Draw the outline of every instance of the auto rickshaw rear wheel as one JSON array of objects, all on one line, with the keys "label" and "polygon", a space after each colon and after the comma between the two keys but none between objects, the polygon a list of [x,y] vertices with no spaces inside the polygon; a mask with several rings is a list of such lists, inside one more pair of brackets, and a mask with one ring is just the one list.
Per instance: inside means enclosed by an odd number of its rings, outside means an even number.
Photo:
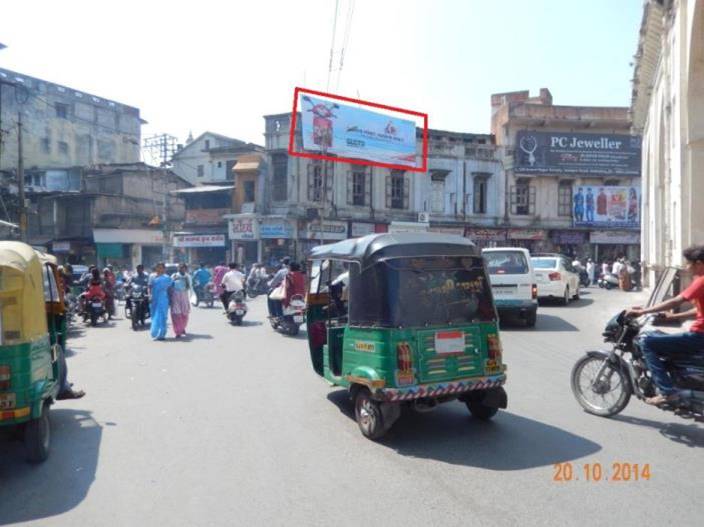
[{"label": "auto rickshaw rear wheel", "polygon": [[385,434],[386,430],[384,424],[382,410],[379,402],[372,399],[370,392],[366,387],[361,387],[353,392],[356,421],[363,435],[369,439],[375,440],[380,438]]},{"label": "auto rickshaw rear wheel", "polygon": [[497,414],[499,408],[494,406],[488,406],[483,403],[484,394],[480,391],[468,393],[464,400],[465,403],[469,411],[474,418],[482,420],[489,420]]},{"label": "auto rickshaw rear wheel", "polygon": [[27,462],[36,463],[43,462],[48,458],[50,445],[49,403],[45,402],[42,407],[42,411],[39,417],[28,422],[24,425],[24,444]]}]

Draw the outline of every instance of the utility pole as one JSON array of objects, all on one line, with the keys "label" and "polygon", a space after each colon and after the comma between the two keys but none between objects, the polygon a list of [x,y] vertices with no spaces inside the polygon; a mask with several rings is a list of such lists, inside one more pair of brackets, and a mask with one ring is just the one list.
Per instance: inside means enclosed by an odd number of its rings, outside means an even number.
[{"label": "utility pole", "polygon": [[176,152],[176,147],[177,137],[166,134],[157,134],[144,139],[142,147],[145,152],[149,154],[151,161],[158,160],[159,166],[164,167],[170,165],[173,156]]},{"label": "utility pole", "polygon": [[24,169],[23,162],[22,139],[22,114],[20,110],[18,113],[17,129],[18,153],[17,180],[19,204],[19,224],[21,239],[23,242],[27,242],[27,217],[24,187]]}]

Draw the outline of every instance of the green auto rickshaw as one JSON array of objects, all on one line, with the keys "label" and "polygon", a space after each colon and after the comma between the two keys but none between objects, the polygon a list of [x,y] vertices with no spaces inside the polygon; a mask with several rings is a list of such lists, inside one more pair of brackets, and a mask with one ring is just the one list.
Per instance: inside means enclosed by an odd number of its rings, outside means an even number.
[{"label": "green auto rickshaw", "polygon": [[60,279],[54,257],[39,253],[24,243],[0,241],[0,427],[12,427],[21,434],[25,447],[27,459],[32,462],[39,462],[48,458],[50,442],[49,408],[56,398],[65,380],[66,371],[63,352],[66,342],[66,320]]},{"label": "green auto rickshaw", "polygon": [[402,233],[371,235],[314,248],[309,255],[309,279],[307,299],[308,338],[313,369],[334,385],[347,387],[354,403],[356,420],[363,435],[376,440],[385,434],[399,417],[402,405],[409,405],[420,411],[431,409],[439,403],[457,400],[464,402],[474,418],[487,420],[507,405],[507,395],[503,388],[506,378],[496,313],[489,279],[480,251],[467,239],[453,235]]}]

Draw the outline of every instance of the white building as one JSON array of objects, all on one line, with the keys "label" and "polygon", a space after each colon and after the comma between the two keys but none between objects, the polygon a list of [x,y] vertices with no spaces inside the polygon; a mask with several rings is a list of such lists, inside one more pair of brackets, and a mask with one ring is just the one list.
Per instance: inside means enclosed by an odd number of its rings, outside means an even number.
[{"label": "white building", "polygon": [[172,170],[178,175],[195,185],[233,182],[233,168],[239,156],[252,154],[253,152],[263,150],[259,146],[233,138],[210,132],[205,132],[195,139],[190,141],[176,152],[172,159]]},{"label": "white building", "polygon": [[704,206],[699,202],[704,194],[704,0],[649,0],[645,2],[633,79],[632,115],[634,131],[643,136],[643,194],[642,257],[647,267],[645,277],[652,286],[657,275],[664,267],[682,265],[682,250],[690,245],[704,243]]}]

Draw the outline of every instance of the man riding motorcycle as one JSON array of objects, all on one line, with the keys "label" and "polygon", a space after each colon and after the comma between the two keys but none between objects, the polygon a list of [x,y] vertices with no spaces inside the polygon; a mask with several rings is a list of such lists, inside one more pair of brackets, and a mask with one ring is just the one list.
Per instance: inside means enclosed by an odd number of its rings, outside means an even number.
[{"label": "man riding motorcycle", "polygon": [[198,269],[193,273],[192,278],[193,288],[197,298],[199,303],[203,297],[204,288],[210,283],[212,277],[210,272],[206,268],[204,263],[201,263]]},{"label": "man riding motorcycle", "polygon": [[139,264],[136,269],[136,273],[129,278],[126,285],[127,293],[128,293],[125,300],[125,308],[127,312],[132,312],[132,307],[131,298],[129,294],[133,286],[140,286],[146,290],[149,282],[149,276],[144,270],[144,266],[141,264]]},{"label": "man riding motorcycle", "polygon": [[663,316],[667,320],[679,320],[687,318],[696,317],[695,321],[688,332],[676,334],[653,334],[642,337],[641,342],[642,351],[654,382],[660,393],[645,400],[647,404],[658,405],[675,402],[679,399],[679,395],[667,370],[661,358],[671,354],[686,352],[694,353],[698,351],[704,350],[704,245],[690,247],[683,252],[687,271],[693,275],[693,280],[690,286],[677,296],[661,303],[648,308],[635,307],[627,312],[628,316],[637,317],[650,313],[656,313],[667,312],[687,302],[692,303],[695,307],[685,312],[676,314],[668,313]]}]

